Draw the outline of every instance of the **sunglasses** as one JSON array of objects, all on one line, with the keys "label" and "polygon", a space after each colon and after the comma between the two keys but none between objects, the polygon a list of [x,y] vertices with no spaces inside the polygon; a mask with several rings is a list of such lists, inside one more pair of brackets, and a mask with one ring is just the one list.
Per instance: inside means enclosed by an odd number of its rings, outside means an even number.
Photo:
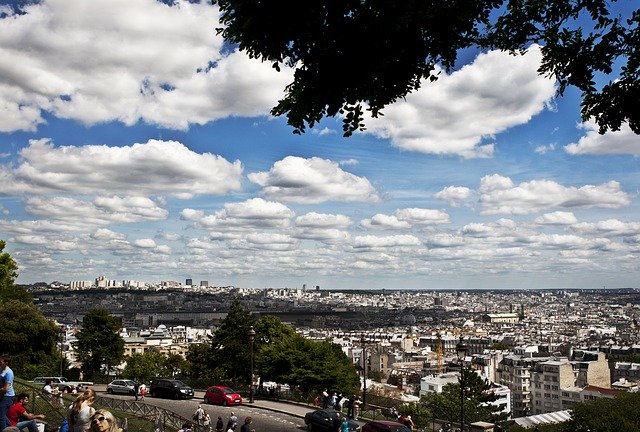
[{"label": "sunglasses", "polygon": [[105,418],[107,417],[101,416],[96,418],[95,418],[91,421],[94,422],[102,422],[108,419]]}]

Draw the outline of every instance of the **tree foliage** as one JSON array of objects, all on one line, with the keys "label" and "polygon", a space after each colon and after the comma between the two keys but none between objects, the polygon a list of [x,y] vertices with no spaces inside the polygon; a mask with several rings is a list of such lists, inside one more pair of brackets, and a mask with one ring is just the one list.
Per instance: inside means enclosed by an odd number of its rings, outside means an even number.
[{"label": "tree foliage", "polygon": [[[497,398],[494,394],[489,391],[491,385],[482,379],[478,374],[467,368],[463,368],[462,372],[464,387],[464,411],[466,424],[478,421],[495,422],[504,419],[505,416],[499,413],[501,408],[492,404]],[[448,384],[443,387],[442,393],[429,393],[421,398],[420,403],[426,405],[434,416],[439,419],[448,421],[452,423],[459,423],[461,410],[460,401],[461,392],[460,389],[460,383]]]},{"label": "tree foliage", "polygon": [[107,310],[99,308],[95,308],[88,311],[83,318],[82,327],[76,334],[77,340],[74,345],[76,350],[77,356],[82,365],[82,369],[86,376],[90,376],[101,371],[103,366],[108,369],[121,363],[124,357],[124,341],[119,333],[121,326],[120,320],[110,315]]},{"label": "tree foliage", "polygon": [[563,431],[570,432],[579,431],[602,432],[636,432],[640,431],[640,412],[638,408],[640,405],[640,393],[621,393],[613,399],[601,398],[591,401],[577,404],[572,407],[572,420],[563,425]]},{"label": "tree foliage", "polygon": [[318,342],[307,340],[274,316],[265,316],[256,321],[236,298],[231,305],[228,313],[213,336],[210,344],[192,344],[187,355],[192,379],[209,384],[226,382],[237,384],[249,384],[251,375],[251,347],[248,334],[252,325],[255,331],[254,346],[254,373],[264,381],[269,380],[309,389],[331,388],[345,392],[355,392],[359,387],[359,378],[352,362],[337,345],[327,342]]},{"label": "tree foliage", "polygon": [[123,373],[124,377],[135,380],[139,382],[148,382],[155,377],[170,377],[177,376],[188,369],[188,362],[179,355],[167,355],[157,352],[151,351],[141,354],[137,353],[125,358],[126,364]]},{"label": "tree foliage", "polygon": [[41,311],[33,304],[31,295],[25,290],[13,284],[18,274],[18,266],[9,253],[3,252],[6,243],[0,239],[0,341],[2,341],[2,351],[11,355],[12,359],[12,367],[19,376],[32,377],[36,375],[47,375],[56,371],[62,358],[56,347],[58,331],[57,326],[51,321],[45,318]]},{"label": "tree foliage", "polygon": [[15,261],[8,252],[3,252],[6,245],[5,240],[0,240],[0,303],[13,299],[28,303],[32,303],[32,297],[28,292],[21,288],[14,285],[15,280],[18,275],[18,267]]},{"label": "tree foliage", "polygon": [[[568,86],[576,86],[582,93],[582,115],[584,120],[595,118],[602,133],[608,129],[617,130],[626,121],[636,133],[640,133],[640,117],[634,103],[640,99],[639,9],[626,17],[619,17],[611,13],[612,3],[602,0],[450,0],[389,2],[372,0],[346,0],[342,1],[310,0],[301,3],[286,1],[212,0],[221,9],[222,35],[249,55],[272,63],[278,71],[282,65],[296,67],[293,82],[286,87],[285,96],[272,110],[273,115],[285,115],[296,133],[302,133],[326,116],[343,115],[345,137],[364,128],[363,113],[365,108],[376,118],[384,107],[438,77],[436,65],[450,71],[455,65],[460,50],[497,48],[521,54],[532,42],[543,45],[543,62],[538,73],[553,76],[558,80],[560,93]],[[594,80],[598,74],[605,75],[609,82],[598,89]]]},{"label": "tree foliage", "polygon": [[45,318],[41,311],[33,304],[15,300],[9,300],[0,304],[0,339],[2,343],[2,351],[11,355],[12,359],[11,365],[19,376],[31,378],[37,375],[49,375],[57,370],[61,357],[56,347],[58,332],[57,326],[51,321]]},{"label": "tree foliage", "polygon": [[254,324],[254,319],[250,312],[244,307],[238,299],[234,299],[226,316],[212,338],[212,350],[210,359],[208,363],[215,368],[221,368],[226,371],[229,380],[233,382],[250,383],[250,347],[248,334],[250,329]]}]

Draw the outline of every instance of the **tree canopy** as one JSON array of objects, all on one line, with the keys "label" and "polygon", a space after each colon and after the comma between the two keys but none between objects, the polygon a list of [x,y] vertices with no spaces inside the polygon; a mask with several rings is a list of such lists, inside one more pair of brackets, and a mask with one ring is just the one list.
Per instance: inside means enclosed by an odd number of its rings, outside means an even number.
[{"label": "tree canopy", "polygon": [[[608,130],[618,130],[625,121],[635,133],[640,133],[640,115],[634,104],[640,99],[640,8],[620,17],[614,9],[616,1],[596,0],[485,0],[451,0],[390,2],[375,0],[347,0],[336,2],[324,0],[308,0],[303,3],[287,1],[211,0],[221,8],[223,28],[218,29],[225,39],[251,56],[271,63],[278,70],[284,65],[295,68],[293,81],[285,88],[285,95],[272,110],[273,116],[285,115],[296,133],[301,133],[327,116],[343,115],[344,136],[365,128],[363,112],[366,108],[376,118],[385,106],[420,88],[423,84],[437,79],[440,68],[449,71],[455,67],[462,49],[501,49],[522,54],[533,42],[542,45],[543,60],[538,72],[558,79],[560,94],[569,86],[576,86],[582,94],[581,114],[584,120],[594,118],[603,133]],[[596,79],[603,79],[607,84],[597,85]]]},{"label": "tree canopy", "polygon": [[348,392],[355,392],[359,387],[359,380],[356,369],[350,359],[344,354],[339,346],[329,342],[320,342],[307,340],[274,316],[267,315],[257,320],[244,308],[239,300],[235,299],[231,305],[228,313],[213,336],[210,344],[192,344],[187,355],[192,378],[207,385],[215,383],[249,384],[251,375],[249,329],[253,326],[256,333],[254,341],[254,373],[264,381],[268,380],[300,387],[307,390],[327,388]]},{"label": "tree canopy", "polygon": [[83,318],[82,327],[76,334],[77,341],[75,342],[75,346],[78,359],[82,364],[82,369],[87,376],[93,376],[93,374],[101,372],[103,365],[109,368],[120,364],[124,357],[124,340],[119,334],[121,326],[120,320],[115,317],[111,316],[107,310],[99,308],[95,308],[88,311]]}]

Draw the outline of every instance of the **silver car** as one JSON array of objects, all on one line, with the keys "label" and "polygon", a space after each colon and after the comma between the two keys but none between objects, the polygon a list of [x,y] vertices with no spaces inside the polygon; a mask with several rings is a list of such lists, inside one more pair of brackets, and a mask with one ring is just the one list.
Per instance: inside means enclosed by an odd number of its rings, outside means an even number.
[{"label": "silver car", "polygon": [[121,394],[135,395],[135,382],[131,380],[118,379],[113,381],[107,385],[107,392],[110,394],[120,393]]}]

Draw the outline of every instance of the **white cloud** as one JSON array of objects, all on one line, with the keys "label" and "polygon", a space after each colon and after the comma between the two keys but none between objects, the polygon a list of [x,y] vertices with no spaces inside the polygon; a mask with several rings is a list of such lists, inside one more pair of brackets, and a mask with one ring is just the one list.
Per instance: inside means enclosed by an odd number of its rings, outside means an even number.
[{"label": "white cloud", "polygon": [[571,212],[556,211],[556,212],[547,213],[535,219],[535,223],[542,225],[569,225],[577,223],[577,219],[573,213]]},{"label": "white cloud", "polygon": [[31,140],[29,146],[19,151],[23,161],[15,168],[0,165],[0,178],[6,182],[6,186],[0,193],[11,195],[55,193],[104,194],[135,195],[170,194],[184,199],[203,194],[219,195],[239,190],[242,171],[241,162],[231,163],[219,156],[209,153],[199,154],[192,151],[179,142],[151,140],[144,144],[121,147],[112,147],[95,145],[54,147],[48,139]]},{"label": "white cloud", "polygon": [[353,243],[354,248],[386,248],[390,247],[413,246],[421,245],[420,241],[417,237],[410,235],[376,236],[366,235],[368,236],[359,236],[354,238]]},{"label": "white cloud", "polygon": [[580,125],[581,129],[585,130],[585,135],[581,137],[577,143],[572,143],[564,147],[566,152],[573,155],[590,154],[602,155],[609,154],[628,154],[638,156],[640,155],[640,137],[631,130],[627,124],[622,124],[620,131],[610,131],[601,135],[598,131],[598,127],[594,121],[588,121]]},{"label": "white cloud", "polygon": [[526,123],[535,115],[541,112],[555,95],[555,82],[537,73],[541,58],[540,48],[533,46],[524,56],[514,56],[504,52],[496,51],[480,54],[473,62],[448,76],[443,70],[435,83],[424,83],[419,91],[407,95],[405,100],[394,103],[383,110],[384,116],[374,119],[367,119],[367,132],[383,138],[389,138],[396,147],[406,150],[445,155],[456,155],[466,158],[492,157],[494,144],[483,144],[484,140],[512,127]]},{"label": "white cloud", "polygon": [[324,214],[313,212],[311,212],[304,215],[296,217],[295,224],[297,227],[312,228],[348,228],[351,224],[351,219],[344,215],[336,214]]},{"label": "white cloud", "polygon": [[571,229],[583,235],[617,236],[631,236],[640,235],[640,222],[625,222],[615,219],[609,219],[607,220],[601,221],[594,223],[579,223],[571,226]]},{"label": "white cloud", "polygon": [[117,120],[131,126],[140,120],[171,128],[185,128],[192,123],[202,124],[209,121],[233,115],[268,115],[270,109],[283,94],[283,88],[292,79],[292,71],[286,67],[279,73],[272,69],[270,63],[248,58],[245,53],[222,54],[223,40],[214,30],[219,27],[218,10],[207,2],[200,3],[176,0],[173,6],[154,0],[91,0],[49,0],[24,6],[25,13],[3,20],[0,36],[0,57],[4,59],[0,80],[0,106],[4,106],[4,114],[0,119],[0,131],[33,130],[44,121],[42,110],[48,111],[59,117],[75,119],[87,124]]},{"label": "white cloud", "polygon": [[434,194],[434,197],[446,201],[450,205],[454,207],[458,207],[470,198],[472,192],[469,188],[465,187],[449,186]]},{"label": "white cloud", "polygon": [[241,229],[245,229],[258,227],[267,228],[285,228],[290,226],[290,219],[295,216],[294,212],[284,205],[280,203],[271,201],[267,201],[261,198],[253,198],[246,201],[238,203],[228,203],[224,205],[224,209],[217,212],[213,215],[203,217],[199,220],[199,224],[203,227],[208,229],[225,228],[232,229],[236,228]]},{"label": "white cloud", "polygon": [[145,197],[122,197],[113,196],[109,197],[96,197],[93,202],[85,201],[67,197],[53,197],[49,198],[33,197],[27,199],[25,203],[25,209],[27,213],[45,218],[66,221],[79,227],[95,225],[105,225],[113,223],[127,223],[162,220],[167,218],[168,212],[155,204],[152,200]]},{"label": "white cloud", "polygon": [[587,185],[580,187],[567,187],[550,180],[536,180],[524,182],[515,187],[510,178],[495,174],[482,178],[479,190],[483,214],[497,214],[501,213],[514,214],[527,214],[553,207],[566,208],[589,208],[593,207],[610,208],[617,208],[628,205],[630,201],[629,195],[622,190],[618,182],[612,181],[599,185]]},{"label": "white cloud", "polygon": [[555,144],[551,143],[553,144],[539,146],[534,149],[534,151],[538,154],[542,155],[555,150]]},{"label": "white cloud", "polygon": [[134,245],[140,248],[151,249],[151,248],[155,248],[157,246],[156,242],[152,239],[148,238],[145,238],[141,239],[137,239],[134,241]]},{"label": "white cloud", "polygon": [[370,218],[361,221],[361,225],[366,228],[393,229],[407,229],[417,225],[445,224],[450,223],[449,215],[445,212],[440,210],[413,208],[396,209],[393,215],[377,214]]},{"label": "white cloud", "polygon": [[267,196],[279,200],[303,203],[319,203],[327,201],[366,202],[375,202],[379,200],[376,190],[366,178],[357,176],[342,170],[337,163],[328,160],[315,157],[307,159],[293,156],[289,156],[279,161],[275,162],[270,171],[253,173],[248,175],[249,179],[263,188],[262,192]]}]

